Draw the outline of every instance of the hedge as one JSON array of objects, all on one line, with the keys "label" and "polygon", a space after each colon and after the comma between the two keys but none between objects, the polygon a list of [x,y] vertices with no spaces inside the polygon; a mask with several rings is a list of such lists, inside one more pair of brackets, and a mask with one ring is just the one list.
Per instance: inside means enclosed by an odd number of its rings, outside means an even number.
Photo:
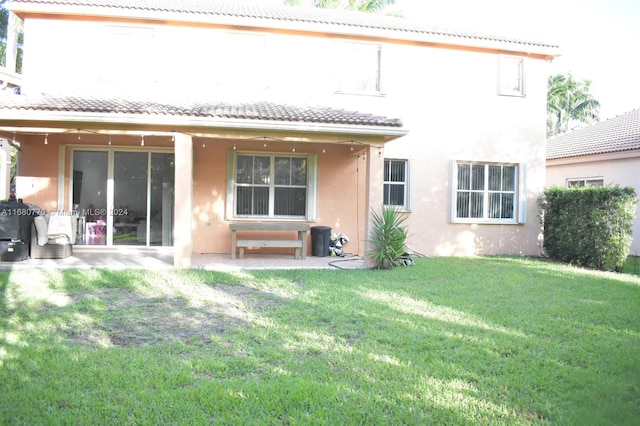
[{"label": "hedge", "polygon": [[551,187],[546,190],[541,200],[541,218],[544,231],[543,254],[551,258],[578,265],[605,270],[621,271],[629,253],[632,239],[632,227],[637,201],[635,189],[630,187],[611,186],[613,187],[591,187],[571,188]]}]

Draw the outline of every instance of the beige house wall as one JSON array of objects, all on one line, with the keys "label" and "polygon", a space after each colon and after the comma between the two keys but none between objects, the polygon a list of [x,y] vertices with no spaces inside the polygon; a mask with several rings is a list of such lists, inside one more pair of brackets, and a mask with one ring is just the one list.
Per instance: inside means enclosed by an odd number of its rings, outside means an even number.
[{"label": "beige house wall", "polygon": [[[338,92],[339,70],[347,59],[337,54],[346,38],[255,31],[263,39],[256,51],[246,51],[240,68],[232,68],[238,55],[227,41],[252,34],[237,28],[208,26],[192,27],[174,25],[31,18],[25,24],[24,93],[111,94],[123,92],[173,96],[177,99],[189,94],[237,102],[249,98],[282,103],[324,105],[401,118],[409,134],[368,153],[367,144],[382,142],[355,138],[355,152],[334,137],[327,137],[327,152],[322,154],[322,144],[299,144],[299,152],[318,153],[318,178],[317,221],[311,224],[331,226],[335,232],[345,232],[351,240],[348,251],[364,255],[367,236],[365,218],[371,209],[381,208],[382,192],[380,169],[384,158],[409,160],[411,167],[410,196],[413,202],[408,215],[410,249],[426,255],[539,254],[540,225],[537,216],[537,200],[544,187],[545,166],[544,153],[547,62],[524,53],[455,48],[387,40],[361,39],[366,43],[381,46],[382,93],[365,95]],[[504,225],[472,224],[451,224],[451,164],[452,160],[519,164],[526,166],[526,223]],[[193,253],[229,252],[230,242],[226,213],[226,154],[233,146],[231,139],[202,141],[193,137]],[[37,192],[37,198],[50,209],[58,198],[58,163],[49,160],[58,156],[57,148],[37,143],[26,151],[22,174],[50,184]],[[524,57],[526,96],[498,96],[499,57],[504,54]],[[246,140],[240,133],[236,142],[238,150],[263,151],[262,143]],[[110,41],[115,27],[133,48],[130,55]],[[291,142],[270,142],[267,152],[291,152]],[[47,167],[39,168],[41,158],[48,158]],[[380,187],[367,190],[368,179]],[[162,46],[163,55],[153,49],[144,46]]]},{"label": "beige house wall", "polygon": [[[557,186],[566,187],[568,180],[577,179],[602,178],[606,186],[612,185],[627,186],[635,188],[636,194],[640,195],[640,151],[631,153],[609,154],[562,160],[550,160],[547,164],[547,186]],[[640,256],[640,203],[638,204],[632,232],[634,236],[630,251],[632,255]]]}]

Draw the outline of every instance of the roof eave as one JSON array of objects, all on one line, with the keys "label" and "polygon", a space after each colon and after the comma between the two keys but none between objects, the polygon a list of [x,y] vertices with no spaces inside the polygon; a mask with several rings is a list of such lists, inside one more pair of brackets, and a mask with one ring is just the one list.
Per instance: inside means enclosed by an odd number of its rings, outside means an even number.
[{"label": "roof eave", "polygon": [[222,131],[227,132],[254,132],[258,131],[273,132],[283,132],[291,134],[308,134],[342,136],[357,136],[381,138],[386,142],[406,135],[409,130],[399,127],[367,125],[282,121],[251,119],[232,119],[220,117],[188,117],[157,115],[57,112],[43,112],[31,111],[27,114],[23,111],[4,113],[0,117],[0,129],[7,131],[20,131],[21,127],[68,130],[79,129],[127,130],[138,129],[142,131],[151,131],[155,130],[162,132],[183,131],[187,128],[189,133],[216,134]]},{"label": "roof eave", "polygon": [[611,151],[605,152],[591,153],[579,155],[566,156],[546,159],[547,166],[570,164],[589,162],[595,162],[631,158],[636,158],[640,157],[640,149],[630,149],[628,150]]},{"label": "roof eave", "polygon": [[92,16],[116,19],[127,19],[221,25],[258,29],[301,32],[308,33],[321,33],[349,37],[364,37],[433,44],[512,52],[552,59],[560,55],[558,47],[539,43],[520,41],[497,40],[477,35],[458,35],[435,32],[424,32],[407,30],[376,28],[330,23],[294,21],[266,18],[215,14],[187,13],[177,13],[169,11],[152,11],[141,9],[134,9],[88,6],[60,6],[53,11],[49,5],[33,3],[19,3],[9,6],[11,10],[22,18],[29,14]]}]

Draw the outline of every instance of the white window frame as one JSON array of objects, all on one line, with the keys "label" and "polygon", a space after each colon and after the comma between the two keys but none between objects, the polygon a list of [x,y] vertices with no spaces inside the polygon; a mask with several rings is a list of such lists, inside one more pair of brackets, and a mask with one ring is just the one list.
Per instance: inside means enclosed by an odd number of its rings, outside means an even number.
[{"label": "white window frame", "polygon": [[[451,223],[472,224],[526,224],[526,164],[520,163],[485,162],[471,161],[461,161],[451,160],[451,194],[450,217]],[[457,210],[458,178],[458,165],[465,164],[477,166],[484,166],[485,170],[484,187],[481,191],[483,194],[483,217],[474,218],[470,217],[458,217]],[[488,174],[489,166],[506,166],[515,168],[514,185],[514,210],[513,217],[509,218],[488,218],[489,206],[489,194],[495,192],[488,189]],[[500,192],[509,192],[507,191],[497,191]]]},{"label": "white window frame", "polygon": [[567,179],[567,188],[576,187],[597,187],[604,186],[604,177],[590,177],[588,178],[571,178]]},{"label": "white window frame", "polygon": [[[317,208],[318,184],[317,180],[318,158],[318,154],[297,154],[281,152],[269,152],[237,151],[233,150],[228,152],[227,159],[227,191],[226,214],[226,220],[254,220],[258,219],[263,220],[281,220],[285,219],[289,221],[315,221],[317,216]],[[267,156],[273,159],[280,156],[289,157],[298,157],[307,159],[307,197],[305,210],[305,216],[278,216],[273,213],[273,206],[270,206],[268,215],[240,215],[236,214],[236,179],[237,159],[238,155],[244,155]],[[272,194],[275,187],[274,178],[275,168],[271,166],[271,176],[269,185]],[[274,204],[274,199],[271,193],[270,197],[270,203]]]},{"label": "white window frame", "polygon": [[405,182],[399,182],[391,181],[387,180],[388,176],[385,174],[383,177],[383,187],[390,185],[400,185],[404,187],[404,199],[401,205],[386,204],[386,200],[384,198],[384,188],[383,189],[383,201],[385,206],[389,206],[397,208],[403,211],[411,211],[411,164],[409,160],[405,159],[389,158],[384,159],[385,166],[387,162],[403,163],[404,167],[404,172]]},{"label": "white window frame", "polygon": [[[383,95],[382,86],[382,45],[377,43],[358,42],[350,41],[342,41],[337,49],[340,53],[337,58],[336,69],[338,70],[337,81],[337,92],[351,94]],[[375,80],[372,84],[371,80]]]},{"label": "white window frame", "polygon": [[498,80],[497,85],[498,95],[522,97],[526,96],[526,86],[525,61],[523,57],[502,55],[498,55]]}]

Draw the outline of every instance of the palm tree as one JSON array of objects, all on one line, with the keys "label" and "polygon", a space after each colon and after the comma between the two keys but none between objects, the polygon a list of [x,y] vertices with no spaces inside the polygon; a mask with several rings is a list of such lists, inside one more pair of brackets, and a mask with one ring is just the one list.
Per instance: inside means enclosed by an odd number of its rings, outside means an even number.
[{"label": "palm tree", "polygon": [[547,110],[547,137],[568,131],[571,125],[575,125],[578,122],[587,124],[591,124],[598,121],[600,104],[589,92],[591,81],[587,80],[580,81],[576,81],[570,73],[566,76],[559,74],[548,77]]},{"label": "palm tree", "polygon": [[380,12],[386,7],[395,3],[395,0],[283,0],[285,4],[292,5],[301,5],[306,4],[318,8],[329,8],[351,10],[366,12]]}]

